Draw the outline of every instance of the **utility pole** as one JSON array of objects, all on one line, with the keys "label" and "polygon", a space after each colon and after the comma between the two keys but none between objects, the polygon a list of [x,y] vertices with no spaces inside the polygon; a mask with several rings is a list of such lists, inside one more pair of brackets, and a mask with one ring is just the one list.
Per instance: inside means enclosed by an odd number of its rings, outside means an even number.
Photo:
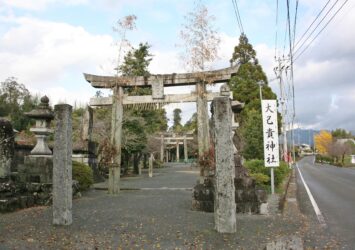
[{"label": "utility pole", "polygon": [[279,57],[278,62],[278,67],[276,67],[275,72],[276,75],[279,80],[280,92],[280,98],[282,121],[281,119],[282,125],[283,145],[283,156],[284,160],[287,160],[288,153],[287,144],[286,122],[286,104],[284,95],[283,86],[282,72],[284,68],[285,67],[281,65],[281,60]]}]

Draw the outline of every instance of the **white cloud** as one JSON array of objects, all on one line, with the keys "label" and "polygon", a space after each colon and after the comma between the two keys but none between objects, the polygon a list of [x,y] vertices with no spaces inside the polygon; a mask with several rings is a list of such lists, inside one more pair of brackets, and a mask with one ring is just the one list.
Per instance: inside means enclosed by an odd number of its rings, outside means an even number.
[{"label": "white cloud", "polygon": [[88,100],[89,93],[95,92],[83,78],[82,72],[105,74],[100,66],[107,69],[110,62],[111,57],[115,54],[112,45],[113,42],[111,37],[107,35],[93,35],[87,32],[84,28],[63,23],[51,22],[30,18],[17,18],[14,26],[7,31],[0,39],[0,60],[1,64],[0,71],[1,81],[10,76],[15,76],[31,90],[36,92],[40,91],[44,94],[48,93],[55,100],[66,99],[72,103],[76,100],[83,102]]},{"label": "white cloud", "polygon": [[68,5],[73,5],[82,4],[87,2],[87,0],[67,0],[63,1],[57,0],[0,0],[0,5],[3,5],[9,7],[17,8],[35,11],[38,11],[46,9],[49,5],[58,3]]}]

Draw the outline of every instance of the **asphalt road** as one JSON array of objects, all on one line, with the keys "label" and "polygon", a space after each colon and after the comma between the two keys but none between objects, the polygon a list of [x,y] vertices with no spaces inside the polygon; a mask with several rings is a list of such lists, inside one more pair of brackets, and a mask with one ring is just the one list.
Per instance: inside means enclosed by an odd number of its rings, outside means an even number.
[{"label": "asphalt road", "polygon": [[[298,167],[315,200],[324,219],[326,225],[325,226],[329,232],[335,235],[340,239],[342,248],[345,249],[355,249],[355,168],[339,168],[331,165],[314,163],[314,157],[310,156],[305,158],[298,162]],[[311,203],[301,179],[300,175],[297,170],[298,196],[301,211],[307,214],[313,218],[313,223],[319,223],[319,216],[317,217],[314,209]]]}]

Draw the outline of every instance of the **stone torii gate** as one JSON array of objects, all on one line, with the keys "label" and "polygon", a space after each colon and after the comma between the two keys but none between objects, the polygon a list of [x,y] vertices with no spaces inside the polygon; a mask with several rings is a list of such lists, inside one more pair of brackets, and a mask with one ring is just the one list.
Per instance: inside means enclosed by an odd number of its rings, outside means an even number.
[{"label": "stone torii gate", "polygon": [[[226,82],[238,71],[239,65],[213,71],[208,71],[192,73],[152,75],[146,76],[100,76],[83,73],[85,78],[94,88],[104,88],[113,90],[113,96],[104,98],[90,98],[90,106],[103,106],[112,105],[111,142],[116,148],[117,153],[114,159],[113,167],[109,171],[109,179],[108,192],[111,194],[116,194],[120,191],[119,184],[120,178],[121,156],[122,131],[123,109],[125,105],[139,105],[157,107],[161,107],[166,104],[170,103],[193,102],[197,103],[198,144],[199,152],[199,156],[209,149],[210,137],[209,133],[208,112],[207,102],[213,100],[213,98],[219,96],[219,93],[211,93],[206,91],[206,83],[219,83]],[[196,91],[189,94],[184,94],[164,95],[164,87],[179,86],[187,86],[190,85],[196,85]],[[152,95],[140,96],[129,96],[124,94],[124,88],[131,88],[134,87],[152,87]]]}]

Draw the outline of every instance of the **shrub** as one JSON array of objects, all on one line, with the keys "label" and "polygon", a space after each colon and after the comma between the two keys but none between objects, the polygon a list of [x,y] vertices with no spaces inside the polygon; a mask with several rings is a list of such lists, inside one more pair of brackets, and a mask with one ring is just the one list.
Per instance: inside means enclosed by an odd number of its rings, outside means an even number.
[{"label": "shrub", "polygon": [[[264,166],[264,161],[262,160],[248,160],[250,161],[245,161],[244,165],[249,171],[252,177],[257,178],[256,181],[257,183],[261,181],[266,180],[263,176],[267,176],[268,180],[264,182],[263,183],[270,186],[271,185],[270,174],[270,169]],[[276,187],[280,185],[285,177],[287,176],[290,170],[288,166],[285,162],[280,162],[280,166],[275,168],[274,171],[274,182]]]},{"label": "shrub", "polygon": [[80,190],[81,191],[87,190],[94,182],[93,177],[93,172],[91,168],[88,165],[74,161],[72,163],[72,177],[73,179],[78,181],[79,182]]},{"label": "shrub", "polygon": [[326,163],[331,164],[334,162],[333,158],[329,156],[317,154],[316,157],[316,162],[322,163]]},{"label": "shrub", "polygon": [[266,186],[269,182],[270,179],[269,176],[266,175],[261,173],[250,173],[251,177],[255,180],[257,186],[262,186],[262,187]]}]

